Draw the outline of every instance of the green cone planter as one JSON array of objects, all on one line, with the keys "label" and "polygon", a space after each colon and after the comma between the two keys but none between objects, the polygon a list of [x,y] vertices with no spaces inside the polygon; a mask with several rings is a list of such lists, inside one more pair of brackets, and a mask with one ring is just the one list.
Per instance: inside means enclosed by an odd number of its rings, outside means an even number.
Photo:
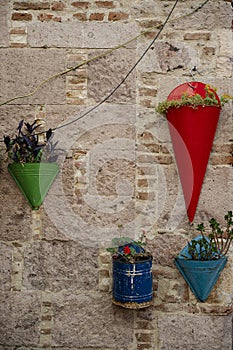
[{"label": "green cone planter", "polygon": [[48,191],[59,171],[59,165],[56,163],[29,163],[23,164],[17,163],[13,163],[8,165],[8,170],[18,186],[21,191],[33,210],[37,210],[41,205]]},{"label": "green cone planter", "polygon": [[[204,178],[217,126],[221,108],[216,106],[199,106],[195,109],[190,106],[183,106],[179,108],[169,108],[167,115],[168,124],[178,170],[184,196],[188,218],[191,223],[194,218]],[[181,85],[175,88],[168,96],[167,100],[176,100],[181,98],[184,92],[191,96],[197,94],[205,97],[205,84],[198,82],[189,82]],[[213,91],[217,100],[219,101],[217,94]]]},{"label": "green cone planter", "polygon": [[227,261],[227,257],[222,257],[221,259],[215,260],[202,261],[198,260],[188,260],[180,258],[175,258],[175,264],[183,277],[189,286],[195,296],[199,301],[203,302],[207,299],[218,279],[221,272],[225,266]]}]

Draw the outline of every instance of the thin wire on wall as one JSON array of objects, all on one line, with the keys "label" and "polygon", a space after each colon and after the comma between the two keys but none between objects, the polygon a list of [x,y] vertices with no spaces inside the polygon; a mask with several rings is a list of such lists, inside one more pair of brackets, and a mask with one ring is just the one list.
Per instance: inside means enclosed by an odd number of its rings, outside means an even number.
[{"label": "thin wire on wall", "polygon": [[[143,31],[139,34],[126,42],[122,43],[111,49],[110,49],[103,53],[93,57],[80,63],[63,71],[62,71],[50,76],[41,82],[36,86],[34,90],[24,95],[16,96],[12,98],[8,99],[0,104],[0,106],[2,106],[18,99],[20,99],[33,96],[42,86],[51,80],[52,80],[60,76],[64,75],[85,65],[93,61],[106,56],[119,49],[127,46],[131,43],[136,40],[140,37],[155,29],[159,29],[161,27],[161,23],[160,25],[153,26]],[[188,13],[175,18],[169,21],[169,23],[172,23],[192,15],[193,14],[199,11],[209,0],[205,0],[205,1]]]},{"label": "thin wire on wall", "polygon": [[86,116],[92,112],[108,100],[119,88],[126,80],[138,65],[153,45],[159,36],[166,25],[168,21],[176,7],[179,1],[180,0],[176,0],[166,19],[162,25],[160,29],[154,38],[146,49],[136,62],[131,68],[121,81],[118,84],[106,97],[93,107],[75,119],[69,122],[57,127],[51,130],[54,131],[60,129],[69,125],[81,119]]},{"label": "thin wire on wall", "polygon": [[66,70],[55,74],[47,78],[43,81],[31,92],[25,95],[21,96],[17,96],[6,101],[0,104],[2,106],[11,102],[17,99],[29,97],[35,94],[43,85],[49,81],[58,77],[64,75],[73,70],[75,70],[87,64],[92,61],[106,56],[116,50],[120,48],[124,47],[141,36],[144,35],[153,29],[159,29],[158,33],[155,36],[151,42],[143,53],[132,67],[124,77],[110,93],[98,103],[90,109],[75,119],[69,122],[56,127],[51,130],[54,131],[62,128],[74,123],[79,120],[83,118],[92,112],[108,100],[119,88],[126,80],[142,60],[147,53],[153,45],[161,33],[168,22],[170,23],[192,15],[194,13],[199,11],[209,0],[206,0],[189,13],[175,18],[169,21],[169,20],[177,5],[180,0],[176,0],[173,5],[173,6],[165,20],[163,24],[160,24],[156,26],[151,27],[141,33],[135,37],[122,44],[119,45],[99,55],[86,60],[81,63]]}]

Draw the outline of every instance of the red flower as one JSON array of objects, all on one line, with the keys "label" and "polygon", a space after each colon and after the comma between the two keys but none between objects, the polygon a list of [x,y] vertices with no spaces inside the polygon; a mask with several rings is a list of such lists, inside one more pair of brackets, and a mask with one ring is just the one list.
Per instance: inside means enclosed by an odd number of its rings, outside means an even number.
[{"label": "red flower", "polygon": [[130,254],[131,251],[129,246],[125,246],[123,250],[124,254]]}]

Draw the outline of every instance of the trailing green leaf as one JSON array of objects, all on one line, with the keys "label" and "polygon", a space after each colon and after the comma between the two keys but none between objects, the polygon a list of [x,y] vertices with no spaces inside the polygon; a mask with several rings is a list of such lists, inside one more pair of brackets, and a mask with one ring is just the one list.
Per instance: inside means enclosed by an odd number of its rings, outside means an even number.
[{"label": "trailing green leaf", "polygon": [[219,101],[218,101],[214,92],[215,90],[208,85],[206,85],[205,88],[205,96],[203,97],[199,94],[197,94],[191,95],[186,92],[184,92],[180,99],[168,100],[159,103],[155,111],[161,114],[166,114],[169,109],[172,108],[179,108],[184,106],[188,106],[196,110],[198,106],[211,106],[220,107],[227,103],[231,97],[232,96],[226,95],[222,95],[220,99],[220,104]]}]

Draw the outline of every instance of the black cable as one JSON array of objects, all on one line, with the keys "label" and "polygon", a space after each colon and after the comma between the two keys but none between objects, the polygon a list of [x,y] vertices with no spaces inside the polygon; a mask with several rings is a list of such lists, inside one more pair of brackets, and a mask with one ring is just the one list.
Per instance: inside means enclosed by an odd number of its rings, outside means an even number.
[{"label": "black cable", "polygon": [[[130,70],[122,80],[112,91],[109,95],[108,95],[101,101],[89,110],[74,120],[57,127],[49,130],[54,131],[60,129],[69,125],[81,119],[96,109],[110,98],[115,92],[125,81],[132,72],[140,62],[146,54],[157,39],[160,34],[164,28],[173,12],[179,0],[176,0],[171,10],[163,24],[161,26],[160,30],[147,48],[142,55]],[[207,0],[194,10],[196,12],[202,8],[209,0]],[[39,134],[44,134],[45,132],[46,131],[38,133]],[[0,140],[0,142],[5,142],[1,140]]]},{"label": "black cable", "polygon": [[128,77],[133,71],[141,61],[143,58],[147,53],[151,47],[155,42],[166,25],[174,10],[179,0],[176,0],[173,6],[166,19],[162,25],[158,32],[150,44],[140,57],[132,67],[126,75],[116,87],[102,100],[89,110],[77,118],[53,129],[51,130],[54,131],[60,129],[69,125],[83,118],[96,109],[108,100],[116,91],[126,80]]},{"label": "black cable", "polygon": [[[54,131],[55,131],[62,128],[74,123],[79,120],[81,119],[96,109],[109,99],[121,85],[125,82],[128,77],[141,61],[155,42],[159,36],[166,25],[174,10],[179,0],[176,0],[172,8],[163,24],[161,24],[161,27],[156,35],[152,41],[147,48],[136,62],[126,75],[114,89],[102,100],[89,110],[80,116],[73,120],[55,128],[49,130]],[[196,12],[202,8],[209,0],[207,0],[194,10]],[[44,130],[43,132],[37,133],[37,135],[46,133],[45,132]],[[0,142],[5,142],[1,140],[0,140]]]}]

